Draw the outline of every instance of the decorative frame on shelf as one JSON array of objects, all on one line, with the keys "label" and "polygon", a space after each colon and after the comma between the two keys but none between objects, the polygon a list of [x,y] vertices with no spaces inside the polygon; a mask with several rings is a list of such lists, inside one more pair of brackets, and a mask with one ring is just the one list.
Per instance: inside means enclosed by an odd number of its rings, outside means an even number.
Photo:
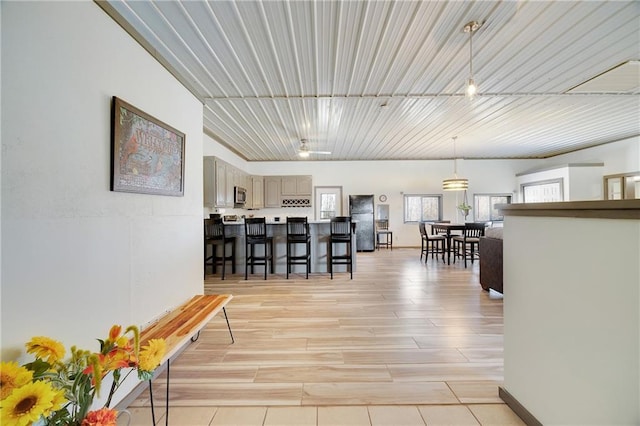
[{"label": "decorative frame on shelf", "polygon": [[177,130],[115,96],[112,101],[111,158],[111,191],[174,196],[184,196],[184,178],[185,134]]}]

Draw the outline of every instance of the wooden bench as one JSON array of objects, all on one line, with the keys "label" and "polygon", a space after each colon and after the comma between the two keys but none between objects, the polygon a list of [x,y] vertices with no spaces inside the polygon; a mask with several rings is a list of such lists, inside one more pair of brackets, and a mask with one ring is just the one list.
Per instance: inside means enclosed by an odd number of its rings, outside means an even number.
[{"label": "wooden bench", "polygon": [[[189,341],[196,341],[202,328],[222,310],[230,333],[232,343],[235,342],[230,326],[225,307],[234,296],[228,294],[224,295],[196,295],[192,299],[163,316],[160,320],[140,332],[140,347],[144,346],[152,339],[164,339],[166,343],[166,352],[160,364],[166,364],[167,374],[167,381],[165,415],[165,424],[168,425],[170,360]],[[156,424],[151,381],[149,379],[149,389],[153,424]]]}]

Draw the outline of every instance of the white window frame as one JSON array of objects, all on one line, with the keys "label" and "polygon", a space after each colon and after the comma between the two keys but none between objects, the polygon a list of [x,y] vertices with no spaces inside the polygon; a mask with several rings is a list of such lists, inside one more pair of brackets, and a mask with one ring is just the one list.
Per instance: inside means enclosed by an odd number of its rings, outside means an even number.
[{"label": "white window frame", "polygon": [[[508,204],[512,203],[513,199],[513,194],[509,193],[479,193],[474,195],[474,203],[473,207],[474,217],[476,221],[491,221],[489,222],[498,221],[503,221],[504,217],[500,215],[493,217],[493,205],[491,202],[491,198],[496,197],[508,197]],[[478,204],[478,197],[490,197],[489,202],[491,207],[490,208],[489,219],[478,219],[478,212],[479,211]]]},{"label": "white window frame", "polygon": [[[403,194],[403,215],[404,223],[417,223],[423,221],[438,221],[442,220],[443,214],[443,209],[442,194]],[[420,198],[420,202],[422,206],[422,198],[433,198],[437,199],[438,205],[438,218],[424,218],[421,213],[421,219],[408,218],[408,211],[407,206],[408,198]],[[423,209],[420,210],[423,212]]]}]

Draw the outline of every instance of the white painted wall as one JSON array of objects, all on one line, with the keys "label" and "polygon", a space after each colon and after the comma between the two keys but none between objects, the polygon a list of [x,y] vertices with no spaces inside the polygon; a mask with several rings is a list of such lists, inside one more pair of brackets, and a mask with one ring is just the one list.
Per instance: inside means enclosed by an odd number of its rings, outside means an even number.
[{"label": "white painted wall", "polygon": [[602,145],[595,147],[557,156],[543,161],[541,165],[548,165],[574,163],[584,163],[603,162],[602,175],[608,175],[639,171],[640,169],[640,136],[636,136],[627,139]]},{"label": "white painted wall", "polygon": [[[2,117],[2,262],[2,359],[15,359],[22,353],[24,342],[34,335],[47,335],[69,345],[98,349],[95,339],[104,337],[112,324],[143,324],[202,290],[202,105],[159,64],[93,2],[2,2]],[[185,197],[178,197],[110,192],[110,105],[113,94],[186,133]]]},{"label": "white painted wall", "polygon": [[[403,194],[443,194],[444,218],[456,222],[465,221],[456,208],[462,201],[463,192],[442,192],[442,179],[453,176],[453,160],[407,161],[357,161],[353,162],[335,161],[253,162],[244,162],[214,140],[205,135],[204,148],[205,155],[217,156],[250,174],[261,175],[291,175],[298,174],[313,175],[313,186],[343,186],[343,202],[344,214],[348,214],[348,194],[373,194],[377,197],[382,194],[388,195],[385,203],[390,205],[390,227],[394,233],[394,245],[420,247],[420,237],[417,223],[403,223]],[[527,170],[538,164],[540,160],[458,160],[458,175],[469,179],[468,199],[472,202],[474,193],[512,193],[517,189],[515,176],[519,171]],[[313,217],[313,209],[303,208],[289,208],[285,209],[262,209],[251,213],[260,216],[307,215]],[[226,213],[246,214],[248,211],[227,209]],[[205,209],[205,216],[210,212]]]},{"label": "white painted wall", "polygon": [[513,217],[508,215],[505,219],[504,248],[504,274],[505,300],[504,387],[540,421],[546,425],[640,425],[640,265],[640,220]]},{"label": "white painted wall", "polygon": [[[394,245],[399,246],[420,246],[420,239],[416,224],[403,223],[403,193],[423,193],[444,194],[444,219],[461,222],[464,218],[455,207],[462,202],[462,192],[442,192],[441,187],[442,179],[453,176],[453,160],[409,161],[369,161],[347,162],[321,161],[265,162],[246,162],[205,134],[204,141],[205,155],[217,156],[248,173],[260,175],[312,174],[314,186],[343,186],[343,205],[346,210],[348,194],[364,194],[387,195],[390,208],[390,225],[394,232]],[[520,185],[526,182],[560,178],[564,178],[564,192],[567,200],[585,200],[602,199],[602,175],[640,170],[640,136],[544,160],[458,160],[458,175],[469,179],[468,199],[471,204],[475,193],[514,193],[513,202],[521,202]],[[251,213],[262,216],[306,215],[313,218],[313,209],[305,208],[289,209],[263,209]],[[517,173],[565,164],[582,162],[605,163],[603,167],[561,167],[516,177]],[[245,214],[249,212],[238,209],[227,209],[222,213],[233,214]],[[203,209],[205,217],[214,210]]]}]

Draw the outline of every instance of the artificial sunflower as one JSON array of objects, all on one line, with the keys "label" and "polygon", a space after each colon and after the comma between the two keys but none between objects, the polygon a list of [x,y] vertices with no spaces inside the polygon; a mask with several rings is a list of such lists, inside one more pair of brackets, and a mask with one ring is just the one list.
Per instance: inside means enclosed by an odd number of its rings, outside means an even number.
[{"label": "artificial sunflower", "polygon": [[154,370],[160,363],[166,351],[166,343],[164,339],[151,339],[145,347],[141,348],[139,356],[139,370],[150,372]]},{"label": "artificial sunflower", "polygon": [[34,355],[38,358],[42,359],[51,364],[63,359],[65,354],[65,349],[63,344],[50,338],[43,336],[35,336],[25,345],[27,352]]},{"label": "artificial sunflower", "polygon": [[3,400],[8,397],[15,388],[19,388],[32,381],[33,376],[33,372],[15,362],[12,361],[8,362],[0,362],[0,400]]},{"label": "artificial sunflower", "polygon": [[53,402],[57,397],[57,391],[53,389],[50,383],[42,381],[35,381],[14,390],[2,403],[0,407],[0,423],[4,426],[24,426],[29,425],[37,421],[43,415],[50,413],[53,406]]}]

